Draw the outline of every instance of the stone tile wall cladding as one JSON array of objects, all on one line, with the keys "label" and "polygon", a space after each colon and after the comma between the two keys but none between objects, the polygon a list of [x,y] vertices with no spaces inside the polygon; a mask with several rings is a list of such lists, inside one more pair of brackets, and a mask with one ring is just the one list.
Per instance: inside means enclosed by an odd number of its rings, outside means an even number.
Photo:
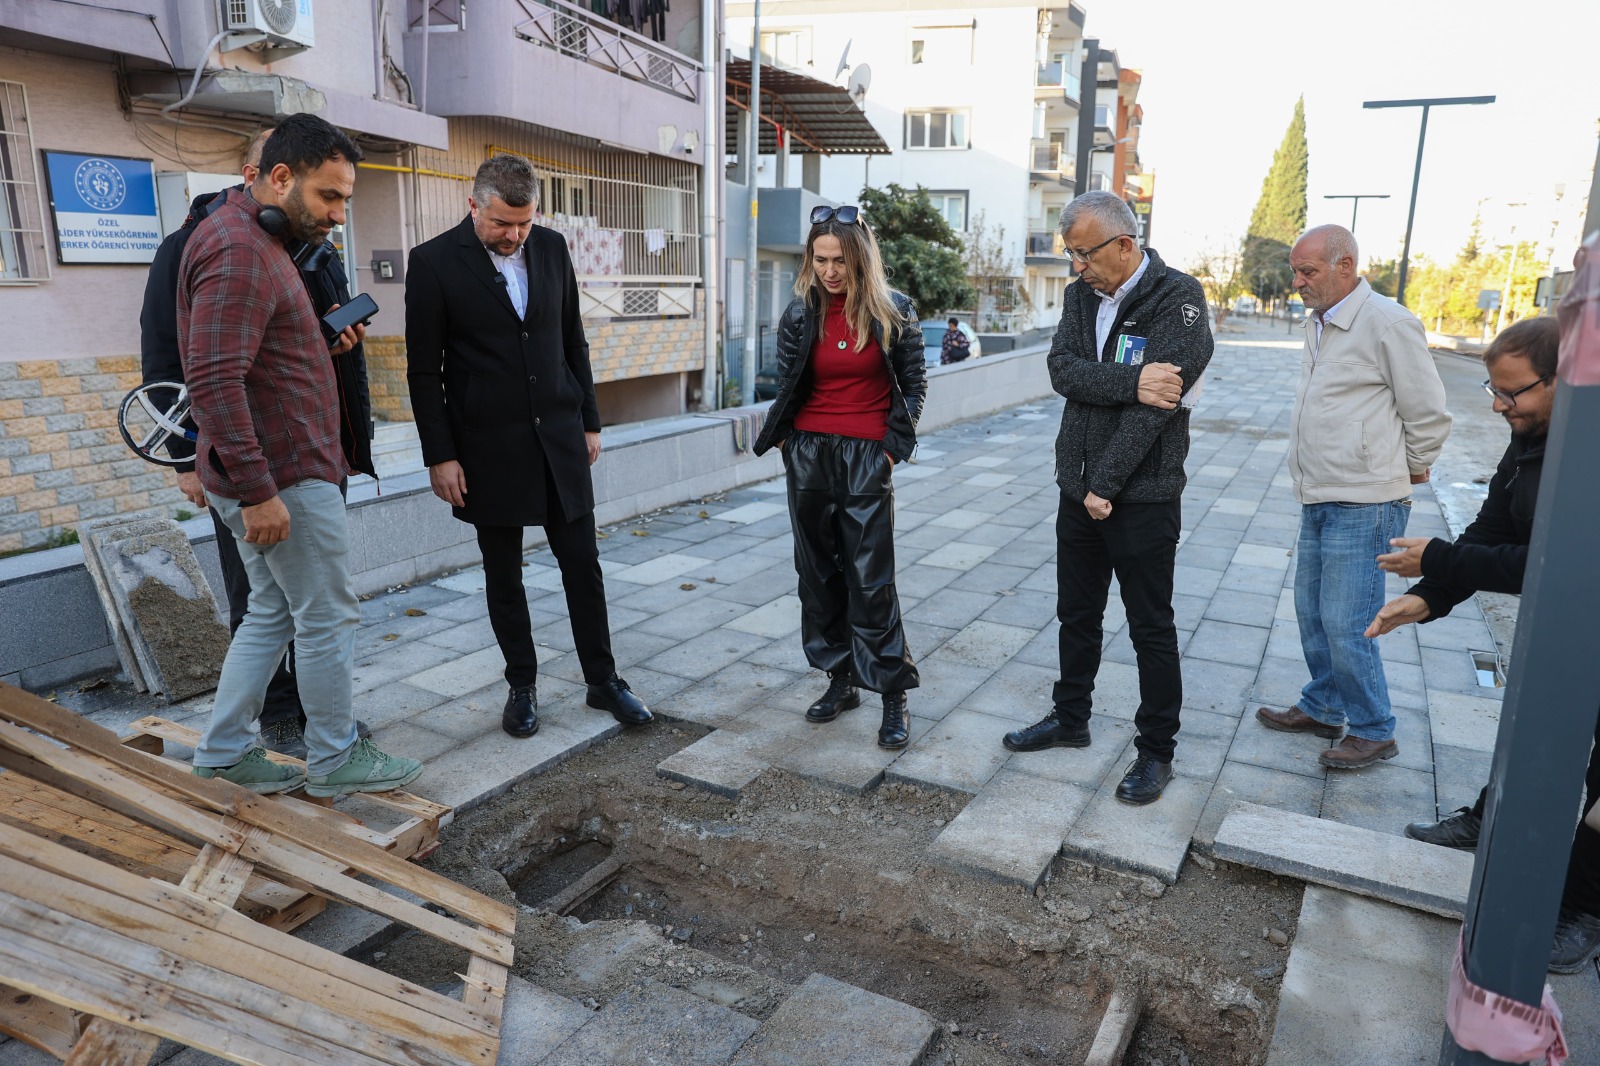
[{"label": "stone tile wall cladding", "polygon": [[82,359],[0,362],[0,552],[42,546],[50,535],[90,518],[155,507],[171,512],[187,506],[170,472],[139,459],[123,443],[116,427],[116,411],[122,397],[140,381],[137,356],[115,356]]},{"label": "stone tile wall cladding", "polygon": [[[140,382],[138,357],[130,355],[67,360],[0,361],[0,552],[39,547],[51,536],[86,519],[149,508],[193,510],[178,491],[173,473],[138,459],[124,445],[116,427],[116,409],[123,396]],[[600,382],[696,370],[703,364],[704,319],[697,306],[697,317],[608,321],[587,325],[595,377]],[[405,344],[402,336],[368,337],[367,353],[374,417],[385,422],[413,420],[405,376]]]}]

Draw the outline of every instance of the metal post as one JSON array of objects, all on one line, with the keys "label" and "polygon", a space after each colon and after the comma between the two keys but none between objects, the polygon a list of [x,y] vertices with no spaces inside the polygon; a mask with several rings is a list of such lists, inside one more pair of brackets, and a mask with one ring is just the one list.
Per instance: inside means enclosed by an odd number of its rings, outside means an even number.
[{"label": "metal post", "polygon": [[759,283],[758,248],[758,184],[757,163],[759,158],[761,101],[760,94],[761,53],[760,48],[761,0],[755,0],[751,59],[750,116],[746,171],[748,182],[748,229],[746,245],[746,303],[744,347],[740,378],[741,404],[747,406],[755,402],[755,379],[758,363],[756,321]]},{"label": "metal post", "polygon": [[1360,200],[1368,198],[1390,198],[1390,194],[1325,194],[1324,199],[1352,199],[1352,219],[1350,229],[1353,236],[1356,230],[1357,217]]},{"label": "metal post", "polygon": [[[1592,630],[1584,624],[1600,594],[1600,569],[1593,565],[1594,530],[1600,521],[1600,487],[1589,468],[1600,443],[1600,334],[1594,326],[1600,305],[1600,279],[1592,259],[1562,303],[1563,338],[1556,394],[1508,685],[1496,743],[1488,798],[1465,916],[1463,947],[1466,974],[1472,983],[1526,1005],[1540,1003],[1572,839],[1575,800],[1581,792],[1600,699],[1600,669],[1595,665]],[[1498,1060],[1457,1048],[1447,1029],[1439,1060],[1447,1066],[1488,1066]]]},{"label": "metal post", "polygon": [[1363,107],[1368,109],[1421,106],[1422,112],[1415,167],[1400,265],[1396,298],[1397,302],[1404,304],[1409,264],[1409,254],[1429,113],[1432,106],[1440,106],[1464,104],[1485,104],[1494,102],[1496,98],[1491,96],[1373,101],[1364,102]]},{"label": "metal post", "polygon": [[[1507,305],[1510,301],[1511,289],[1517,257],[1516,226],[1514,222],[1511,228],[1511,254],[1509,259],[1505,285],[1502,292],[1496,317],[1495,332],[1496,337],[1501,331],[1504,324]],[[1512,207],[1520,207],[1525,205],[1519,203],[1506,205]]]},{"label": "metal post", "polygon": [[723,268],[722,243],[718,232],[721,214],[718,208],[718,198],[724,183],[723,171],[725,163],[723,110],[726,91],[724,56],[720,43],[723,0],[701,0],[701,44],[703,121],[701,183],[701,250],[703,286],[704,360],[701,381],[701,410],[716,410],[722,406],[720,391],[717,386],[717,372],[722,339],[722,292],[719,276]]}]

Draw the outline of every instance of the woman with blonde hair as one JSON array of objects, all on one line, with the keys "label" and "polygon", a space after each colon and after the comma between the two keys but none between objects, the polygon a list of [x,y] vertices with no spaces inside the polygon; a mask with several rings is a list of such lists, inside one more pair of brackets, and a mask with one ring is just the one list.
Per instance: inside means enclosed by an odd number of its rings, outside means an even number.
[{"label": "woman with blonde hair", "polygon": [[858,686],[882,695],[883,715],[877,743],[885,749],[903,748],[909,741],[906,691],[919,685],[919,675],[906,647],[895,582],[892,464],[909,460],[916,446],[915,429],[926,392],[922,333],[911,299],[889,287],[876,240],[857,206],[815,208],[795,295],[777,326],[778,390],[755,448],[758,456],[777,444],[783,451],[802,613],[802,641],[809,664],[830,676],[828,691],[807,710],[807,720],[821,724],[860,704]]}]

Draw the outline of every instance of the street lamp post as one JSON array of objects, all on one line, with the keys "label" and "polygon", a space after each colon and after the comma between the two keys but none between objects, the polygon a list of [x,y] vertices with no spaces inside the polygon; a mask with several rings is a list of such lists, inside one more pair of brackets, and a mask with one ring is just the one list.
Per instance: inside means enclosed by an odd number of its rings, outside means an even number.
[{"label": "street lamp post", "polygon": [[1396,301],[1404,304],[1412,231],[1429,114],[1431,107],[1438,106],[1487,104],[1495,102],[1496,96],[1487,96],[1368,101],[1363,104],[1364,108],[1371,109],[1405,107],[1422,107],[1422,112],[1416,160],[1398,281]]},{"label": "street lamp post", "polygon": [[[1511,249],[1504,288],[1497,313],[1495,328],[1496,337],[1500,333],[1504,325],[1507,305],[1510,301],[1517,258],[1516,224],[1514,219],[1511,226]],[[1509,203],[1506,207],[1517,208],[1524,207],[1525,203]]]},{"label": "street lamp post", "polygon": [[1326,194],[1324,199],[1352,199],[1352,220],[1350,229],[1353,236],[1355,232],[1358,208],[1360,200],[1368,198],[1390,198],[1390,194]]}]

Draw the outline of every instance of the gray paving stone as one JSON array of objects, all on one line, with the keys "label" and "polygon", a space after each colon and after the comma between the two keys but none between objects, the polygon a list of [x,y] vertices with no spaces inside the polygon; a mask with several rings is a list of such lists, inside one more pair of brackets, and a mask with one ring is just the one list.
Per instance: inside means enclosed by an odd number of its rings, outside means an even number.
[{"label": "gray paving stone", "polygon": [[1460,693],[1466,695],[1494,699],[1499,698],[1502,690],[1483,687],[1478,684],[1475,666],[1467,648],[1444,649],[1426,646],[1419,648],[1422,669],[1428,690]]},{"label": "gray paving stone", "polygon": [[779,1006],[734,1058],[734,1066],[811,1066],[822,1062],[834,1066],[915,1066],[931,1046],[938,1024],[925,1011],[819,974],[814,973]]},{"label": "gray paving stone", "polygon": [[459,746],[426,763],[423,773],[411,789],[417,794],[463,811],[503,794],[520,781],[551,768],[622,730],[609,714],[565,704],[542,713],[540,731],[532,738],[513,738],[497,730]]},{"label": "gray paving stone", "polygon": [[748,653],[765,646],[769,641],[765,638],[732,630],[719,628],[684,641],[659,654],[644,660],[642,665],[650,669],[698,681],[703,679],[737,661]]},{"label": "gray paving stone", "polygon": [[690,721],[714,727],[721,726],[769,700],[778,693],[795,684],[798,676],[790,671],[739,661],[698,682],[652,703],[652,709],[666,718]]},{"label": "gray paving stone", "polygon": [[928,597],[914,607],[904,610],[905,619],[959,630],[965,627],[994,605],[999,596],[992,592],[972,592],[946,589]]},{"label": "gray paving stone", "polygon": [[1058,670],[1012,661],[995,671],[961,703],[962,708],[978,711],[1014,722],[1013,726],[1035,722],[1052,711],[1051,689],[1059,674]]},{"label": "gray paving stone", "polygon": [[1434,761],[1435,787],[1438,815],[1442,817],[1462,807],[1472,806],[1481,790],[1488,782],[1493,757],[1491,753],[1439,744],[1433,747]]},{"label": "gray paving stone", "polygon": [[543,1062],[549,1066],[712,1066],[726,1063],[759,1027],[757,1021],[670,986],[646,979],[608,1003]]},{"label": "gray paving stone", "polygon": [[[1251,625],[1243,625],[1207,618],[1202,620],[1184,651],[1186,659],[1201,659],[1247,667],[1254,670],[1264,657],[1269,630]],[[1221,594],[1216,599],[1225,598]]]},{"label": "gray paving stone", "polygon": [[1307,887],[1280,994],[1274,1029],[1266,1066],[1371,1066],[1376,1063],[1429,1066],[1439,1060],[1442,1016],[1459,928],[1457,922],[1314,885]]},{"label": "gray paving stone", "polygon": [[719,729],[662,761],[656,768],[658,776],[690,785],[730,798],[737,798],[743,790],[770,766],[770,761],[753,753],[758,746],[752,736]]},{"label": "gray paving stone", "polygon": [[1214,782],[1221,770],[1236,733],[1238,722],[1231,716],[1191,709],[1181,712],[1181,723],[1173,765],[1175,773]]},{"label": "gray paving stone", "polygon": [[1232,623],[1255,627],[1270,627],[1278,607],[1278,596],[1239,592],[1213,596],[1204,611],[1204,618],[1227,623]]},{"label": "gray paving stone", "polygon": [[1406,768],[1389,761],[1358,770],[1327,771],[1322,817],[1386,834],[1400,835],[1409,822],[1434,820],[1436,807],[1432,772]]},{"label": "gray paving stone", "polygon": [[[861,707],[825,724],[804,723],[806,732],[801,739],[773,759],[773,765],[822,786],[857,795],[870,791],[882,781],[886,768],[901,757],[902,752],[885,750],[877,746],[876,739],[881,719],[881,704],[874,694],[864,692]],[[910,721],[910,746],[905,751],[915,750],[935,723],[913,716]]]},{"label": "gray paving stone", "polygon": [[1086,748],[1052,748],[1041,751],[1015,753],[1005,765],[1008,771],[1027,774],[1060,783],[1076,785],[1092,791],[1098,788],[1111,773],[1124,769],[1124,757],[1136,732],[1132,722],[1103,715],[1090,721],[1091,745]]},{"label": "gray paving stone", "polygon": [[1217,830],[1228,813],[1241,803],[1252,803],[1311,817],[1319,816],[1325,787],[1322,781],[1297,774],[1241,762],[1227,761],[1218,777],[1203,814],[1194,832],[1193,843],[1203,848],[1211,847]]},{"label": "gray paving stone", "polygon": [[1225,571],[1233,560],[1234,549],[1222,547],[1211,547],[1194,543],[1190,541],[1178,549],[1176,558],[1179,565],[1219,572]]},{"label": "gray paving stone", "polygon": [[[715,599],[708,596],[666,612],[654,615],[634,626],[635,630],[680,641],[694,637],[749,614],[746,606],[732,601]],[[798,628],[798,618],[796,614],[794,628]],[[761,634],[770,637],[784,634]]]},{"label": "gray paving stone", "polygon": [[941,658],[966,665],[994,669],[999,669],[1034,638],[1037,630],[1014,625],[976,619],[944,643],[940,649]]},{"label": "gray paving stone", "polygon": [[1222,575],[1216,571],[1180,565],[1174,567],[1174,594],[1190,595],[1208,599],[1218,590]]},{"label": "gray paving stone", "polygon": [[387,649],[367,657],[357,657],[353,670],[353,693],[357,697],[396,681],[400,681],[431,668],[460,659],[461,653],[452,649],[438,646],[426,641],[416,641],[402,647]]},{"label": "gray paving stone", "polygon": [[[454,748],[458,742],[458,738],[431,731],[409,721],[400,721],[373,730],[372,740],[382,750],[391,754],[417,759],[426,764]],[[494,727],[498,729],[498,715],[493,720]],[[487,723],[483,731],[488,732]]]},{"label": "gray paving stone", "polygon": [[446,702],[448,697],[399,682],[392,683],[361,694],[354,699],[353,706],[356,717],[374,728],[408,718]]},{"label": "gray paving stone", "polygon": [[973,794],[977,793],[1007,761],[1012,754],[1001,745],[1002,735],[1016,728],[1016,722],[967,709],[958,709],[943,717],[885,770],[885,779]]},{"label": "gray paving stone", "polygon": [[1217,586],[1219,593],[1246,592],[1275,596],[1285,583],[1285,571],[1277,569],[1234,562],[1223,574]]},{"label": "gray paving stone", "polygon": [[1108,777],[1064,841],[1063,854],[1105,867],[1154,876],[1168,884],[1176,883],[1193,834],[1206,805],[1212,786],[1210,782],[1175,774],[1159,801],[1143,806],[1133,806],[1114,799],[1115,781]]},{"label": "gray paving stone", "polygon": [[1428,711],[1434,743],[1487,752],[1493,752],[1498,734],[1501,700],[1430,690]]},{"label": "gray paving stone", "polygon": [[1229,760],[1236,761],[1321,779],[1328,773],[1318,760],[1320,753],[1335,742],[1308,734],[1290,733],[1269,729],[1255,718],[1255,704],[1252,703],[1241,717],[1233,744],[1228,755]]},{"label": "gray paving stone", "polygon": [[1238,804],[1225,819],[1215,835],[1214,849],[1217,858],[1448,917],[1461,918],[1466,904],[1473,867],[1473,854],[1318,818],[1251,804]]},{"label": "gray paving stone", "polygon": [[[774,639],[787,637],[797,632],[801,623],[801,605],[798,595],[787,594],[778,597],[752,610],[746,610],[720,624],[728,628]],[[668,633],[673,636],[689,636],[688,632],[680,634]]]},{"label": "gray paving stone", "polygon": [[573,1001],[532,984],[512,974],[507,981],[500,1030],[501,1047],[496,1066],[536,1066],[596,1016],[593,1012]]},{"label": "gray paving stone", "polygon": [[1089,803],[1091,794],[1088,790],[1002,769],[996,773],[987,786],[946,826],[927,851],[931,861],[974,875],[1033,888],[1043,880],[1069,829]]},{"label": "gray paving stone", "polygon": [[1477,618],[1459,616],[1454,610],[1451,615],[1422,624],[1415,627],[1417,639],[1421,646],[1449,650],[1492,650],[1494,646],[1492,637],[1485,623]]},{"label": "gray paving stone", "polygon": [[1182,664],[1184,691],[1183,707],[1232,715],[1240,712],[1255,682],[1256,674],[1252,668],[1200,659],[1185,659]]}]

